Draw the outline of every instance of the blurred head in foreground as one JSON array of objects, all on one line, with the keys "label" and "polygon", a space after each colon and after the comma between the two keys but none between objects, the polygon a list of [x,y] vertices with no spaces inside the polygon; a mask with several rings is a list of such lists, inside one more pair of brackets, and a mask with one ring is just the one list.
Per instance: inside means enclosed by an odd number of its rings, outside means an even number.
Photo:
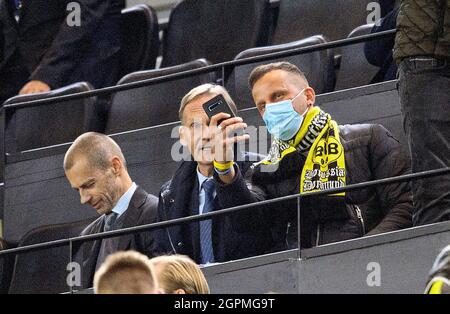
[{"label": "blurred head in foreground", "polygon": [[129,251],[125,252],[120,252],[110,255],[95,274],[94,279],[94,292],[97,294],[159,294],[159,289],[153,268],[147,256],[134,251]]},{"label": "blurred head in foreground", "polygon": [[210,292],[208,284],[204,275],[197,264],[193,260],[186,256],[178,255],[169,255],[165,256],[161,256],[153,258],[150,261],[153,267],[158,282],[164,293],[171,294],[209,294]]}]

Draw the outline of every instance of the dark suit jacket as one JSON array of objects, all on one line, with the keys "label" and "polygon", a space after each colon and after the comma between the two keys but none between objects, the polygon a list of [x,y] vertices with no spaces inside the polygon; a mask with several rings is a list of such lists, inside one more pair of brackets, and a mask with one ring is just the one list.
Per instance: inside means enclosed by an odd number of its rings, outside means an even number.
[{"label": "dark suit jacket", "polygon": [[[138,187],[132,197],[128,208],[123,215],[125,215],[122,228],[127,228],[140,225],[150,224],[156,222],[158,199],[154,196],[145,192],[142,188]],[[93,278],[96,269],[97,259],[101,245],[102,240],[85,242],[76,253],[75,260],[81,265],[82,277],[82,288],[88,288],[92,286]],[[117,238],[118,244],[117,251],[135,250],[144,254],[150,255],[150,250],[153,245],[154,237],[151,232],[145,232],[143,233],[128,235]],[[87,227],[80,235],[85,235],[94,234],[103,232],[106,215],[102,215]]]},{"label": "dark suit jacket", "polygon": [[67,11],[67,4],[73,0],[24,0],[19,23],[15,22],[13,0],[0,0],[0,28],[3,34],[1,41],[3,48],[0,54],[0,73],[5,72],[3,68],[8,66],[11,58],[20,58],[20,64],[24,64],[30,74],[29,80],[41,80],[55,89],[79,81],[87,81],[97,88],[114,84],[116,79],[114,71],[118,63],[118,57],[121,43],[120,22],[121,0],[77,0],[81,8],[81,27],[69,26],[66,19],[70,11]]},{"label": "dark suit jacket", "polygon": [[[233,216],[223,216],[212,220],[212,238],[215,261],[222,262],[254,256],[266,253],[271,246],[270,228],[254,228],[258,230],[235,230],[231,220]],[[199,184],[196,170],[197,162],[183,162],[172,179],[161,188],[158,210],[158,221],[169,220],[199,214]],[[187,255],[197,263],[201,263],[201,256],[199,222],[162,229],[156,232],[155,249],[154,255],[172,253]],[[266,196],[263,191],[256,186],[249,186],[242,176],[251,164],[250,162],[240,162],[236,168],[237,173],[234,182],[229,185],[222,185],[216,175],[215,179],[217,196],[215,200],[215,207],[214,211],[240,205],[264,200]],[[239,215],[244,220],[242,224],[249,228],[255,225],[264,224],[264,217],[257,211],[253,211],[248,215]]]}]

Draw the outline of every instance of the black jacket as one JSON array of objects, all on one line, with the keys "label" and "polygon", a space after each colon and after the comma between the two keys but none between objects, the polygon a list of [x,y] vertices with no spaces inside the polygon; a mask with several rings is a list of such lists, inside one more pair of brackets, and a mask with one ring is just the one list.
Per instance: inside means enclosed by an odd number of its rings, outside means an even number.
[{"label": "black jacket", "polygon": [[[344,201],[336,197],[311,197],[303,198],[301,202],[301,214],[302,248],[354,238],[367,234],[371,235],[411,227],[412,200],[412,196],[408,182],[368,188],[363,190],[347,192]],[[340,137],[344,150],[347,175],[346,180],[347,185],[411,173],[409,159],[402,150],[398,141],[381,125],[366,125],[340,125]],[[264,173],[260,171],[260,166],[253,167],[246,177],[255,184],[264,188],[270,199],[299,193],[300,171],[304,164],[304,156],[296,152],[284,157],[276,173]],[[297,247],[297,200],[281,202],[273,206],[270,212],[270,220],[272,224],[273,237],[276,245],[275,250],[280,250]],[[244,222],[237,218],[233,221],[236,228],[245,228]]]},{"label": "black jacket", "polygon": [[[271,247],[270,231],[264,221],[260,209],[246,214],[241,214],[243,224],[261,226],[256,233],[248,229],[241,232],[234,231],[230,220],[232,216],[220,217],[212,220],[212,239],[215,262],[223,262],[263,254]],[[162,186],[159,198],[158,215],[158,221],[174,219],[199,214],[199,191],[199,184],[196,170],[197,162],[186,161],[181,163],[172,179]],[[197,262],[201,263],[201,257],[199,231],[199,222],[171,227],[159,231],[156,240],[155,254],[175,253],[187,255]],[[223,185],[215,174],[216,191],[215,210],[256,202],[265,199],[265,194],[261,189],[245,182],[242,177],[252,162],[239,162],[235,164],[236,176],[234,182],[229,185]]]},{"label": "black jacket", "polygon": [[[156,222],[157,208],[158,199],[154,196],[145,192],[142,188],[138,187],[132,197],[128,208],[124,213],[124,218],[122,228],[127,228],[140,225],[150,224]],[[81,245],[75,256],[75,261],[81,265],[82,279],[82,284],[81,288],[87,288],[92,287],[93,279],[96,270],[97,260],[101,246],[101,240],[88,241]],[[154,244],[154,234],[150,232],[128,235],[113,239],[117,241],[117,251],[135,250],[149,256],[151,255],[151,248]],[[83,230],[80,236],[100,233],[104,231],[105,215],[102,215]]]},{"label": "black jacket", "polygon": [[[369,63],[376,66],[380,67],[380,70],[372,80],[371,83],[376,83],[384,81],[395,80],[396,78],[397,66],[393,59],[393,49],[395,41],[395,36],[390,36],[390,37],[378,40],[370,41],[366,42],[364,46],[364,53]],[[371,33],[376,33],[394,29],[396,28],[396,22],[399,10],[395,9],[389,13],[381,20],[379,26],[375,25],[372,29]]]},{"label": "black jacket", "polygon": [[23,5],[20,16],[20,23],[15,22],[13,0],[0,0],[0,30],[2,30],[2,38],[1,43],[3,48],[0,54],[0,74],[4,71],[11,58],[20,58],[20,64],[24,64],[30,74],[29,80],[39,80],[45,82],[53,88],[58,88],[78,81],[87,81],[97,88],[115,83],[116,78],[114,72],[117,65],[121,42],[120,27],[121,0],[80,0],[75,2],[81,5],[81,26],[69,26],[66,19],[69,13],[67,6],[72,0],[23,0]]}]

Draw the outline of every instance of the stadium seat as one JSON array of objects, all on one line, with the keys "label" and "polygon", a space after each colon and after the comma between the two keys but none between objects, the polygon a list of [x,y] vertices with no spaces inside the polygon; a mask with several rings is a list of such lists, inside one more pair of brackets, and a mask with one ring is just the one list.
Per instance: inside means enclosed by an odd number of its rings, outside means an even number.
[{"label": "stadium seat", "polygon": [[[4,294],[8,292],[8,290],[11,278],[13,257],[9,256],[5,257],[0,257],[0,294]],[[4,250],[9,248],[7,242],[2,238],[0,238],[0,251]]]},{"label": "stadium seat", "polygon": [[282,0],[279,4],[279,12],[277,24],[274,34],[273,43],[276,44],[291,42],[317,34],[323,34],[328,40],[332,41],[344,38],[356,27],[367,22],[367,18],[370,12],[367,8],[368,3],[377,2],[373,0]]},{"label": "stadium seat", "polygon": [[141,4],[122,10],[122,43],[121,54],[122,52],[120,71],[120,77],[133,72],[143,70],[147,70],[155,68],[157,58],[159,50],[159,32],[158,19],[155,10],[149,6],[144,4]]},{"label": "stadium seat", "polygon": [[162,67],[167,67],[191,61],[200,58],[205,58],[214,63],[230,60],[239,52],[252,47],[262,46],[268,44],[268,35],[270,27],[270,4],[268,0],[217,0],[213,1],[207,0],[183,0],[172,11],[169,19],[169,23],[163,39],[163,52]]},{"label": "stadium seat", "polygon": [[[337,76],[336,90],[344,89],[361,86],[369,84],[380,68],[370,64],[367,60],[364,53],[364,43],[349,45],[341,48],[341,54],[340,69]],[[367,24],[358,27],[349,34],[347,38],[351,38],[370,34],[372,27],[373,29],[374,24]]]},{"label": "stadium seat", "polygon": [[[280,58],[275,60],[253,63],[235,67],[228,79],[226,83],[227,88],[235,100],[239,110],[255,106],[254,105],[248,83],[248,79],[251,72],[257,65],[280,61],[288,61],[298,66],[306,75],[310,84],[318,94],[333,91],[335,81],[334,64],[334,57],[331,50],[322,50],[293,56]],[[270,53],[278,52],[325,43],[326,39],[320,35],[316,35],[305,39],[285,44],[249,49],[236,56],[235,60],[264,55]]]},{"label": "stadium seat", "polygon": [[[5,145],[6,153],[12,153],[65,143],[71,141],[89,129],[88,122],[95,112],[95,98],[84,98],[73,100],[49,104],[35,105],[26,105],[18,109],[7,109],[5,137]],[[92,90],[92,86],[86,82],[80,82],[58,89],[44,93],[16,96],[9,99],[5,102],[4,106],[25,102],[44,99],[59,96],[84,92]]]},{"label": "stadium seat", "polygon": [[[69,291],[66,279],[68,274],[67,267],[70,261],[69,246],[57,247],[16,255],[13,274],[9,290],[9,294],[24,293],[61,293]],[[26,234],[19,243],[19,247],[78,236],[81,232],[94,218],[91,219],[70,223],[45,226],[34,229]]]},{"label": "stadium seat", "polygon": [[[178,121],[178,111],[180,102],[183,96],[191,89],[201,84],[205,83],[214,82],[216,76],[212,73],[206,73],[187,78],[183,78],[116,93],[113,97],[107,120],[105,134],[111,134]],[[181,65],[159,69],[132,73],[124,77],[119,81],[118,85],[150,79],[181,72],[201,68],[211,64],[205,59],[200,59]]]}]

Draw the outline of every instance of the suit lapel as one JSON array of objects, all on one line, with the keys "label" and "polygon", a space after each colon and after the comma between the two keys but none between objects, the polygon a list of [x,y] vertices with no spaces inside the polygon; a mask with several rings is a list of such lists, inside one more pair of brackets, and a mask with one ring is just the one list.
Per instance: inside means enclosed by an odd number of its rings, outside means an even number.
[{"label": "suit lapel", "polygon": [[[191,237],[192,241],[193,256],[200,259],[200,239],[199,222],[194,222],[189,224],[189,236]],[[199,183],[195,175],[195,179],[191,193],[190,211],[189,215],[199,215]]]},{"label": "suit lapel", "polygon": [[[144,190],[139,187],[138,186],[131,199],[128,207],[124,214],[124,218],[122,228],[127,228],[137,226],[142,212],[140,209],[145,203],[147,196]],[[131,241],[135,235],[131,234],[129,235],[125,235],[120,237],[118,245],[118,250],[120,251],[127,250],[130,246]]]}]

